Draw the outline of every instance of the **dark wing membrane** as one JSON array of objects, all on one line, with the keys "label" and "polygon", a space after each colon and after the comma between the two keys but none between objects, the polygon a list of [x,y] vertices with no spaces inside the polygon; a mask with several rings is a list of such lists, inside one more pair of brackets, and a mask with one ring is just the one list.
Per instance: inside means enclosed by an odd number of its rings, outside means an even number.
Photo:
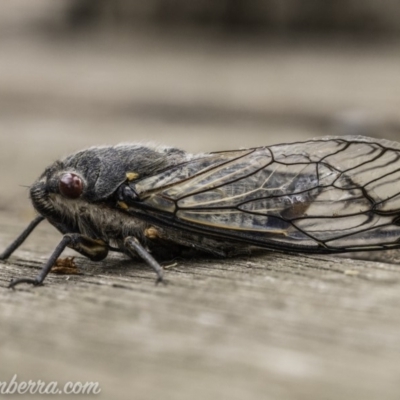
[{"label": "dark wing membrane", "polygon": [[383,140],[354,137],[330,137],[301,142],[230,152],[213,153],[167,170],[162,173],[132,184],[141,199],[141,206],[160,220],[171,218],[182,226],[198,227],[204,231],[208,229],[226,236],[241,239],[274,248],[294,248],[306,251],[347,251],[363,249],[379,249],[397,246],[400,235],[400,184],[400,144]]}]

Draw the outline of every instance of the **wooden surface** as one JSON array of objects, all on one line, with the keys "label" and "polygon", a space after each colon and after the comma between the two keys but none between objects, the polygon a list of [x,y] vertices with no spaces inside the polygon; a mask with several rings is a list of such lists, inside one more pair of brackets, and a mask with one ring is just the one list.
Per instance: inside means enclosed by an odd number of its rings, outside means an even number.
[{"label": "wooden surface", "polygon": [[[105,262],[93,263],[81,257],[75,259],[83,275],[49,275],[43,287],[19,286],[15,291],[5,288],[12,277],[35,276],[58,236],[50,226],[41,226],[28,240],[24,246],[7,261],[0,264],[0,332],[1,354],[0,375],[3,382],[17,372],[19,380],[70,381],[98,381],[104,398],[125,399],[201,399],[208,398],[231,399],[335,399],[350,398],[377,399],[398,399],[400,387],[400,270],[397,265],[324,256],[300,256],[269,253],[250,257],[221,260],[210,259],[180,260],[166,269],[167,286],[155,286],[153,273],[143,264],[135,264],[118,256]],[[23,227],[22,221],[11,221],[10,217],[1,214],[0,246],[4,247]]]}]

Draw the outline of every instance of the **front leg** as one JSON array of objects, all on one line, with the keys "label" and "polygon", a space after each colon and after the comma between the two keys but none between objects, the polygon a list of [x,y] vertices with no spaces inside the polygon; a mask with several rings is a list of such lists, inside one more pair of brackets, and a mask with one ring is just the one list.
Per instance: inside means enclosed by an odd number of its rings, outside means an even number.
[{"label": "front leg", "polygon": [[43,216],[39,215],[27,226],[24,230],[0,255],[0,260],[4,260],[8,258],[25,240],[36,227],[37,225],[45,219]]},{"label": "front leg", "polygon": [[76,233],[65,234],[50,257],[44,265],[42,269],[36,278],[22,278],[10,281],[9,288],[13,288],[20,283],[25,283],[32,284],[35,286],[41,285],[56,261],[66,247],[72,248],[83,255],[94,261],[99,261],[103,259],[107,256],[109,248],[107,244],[103,241],[90,238]]}]

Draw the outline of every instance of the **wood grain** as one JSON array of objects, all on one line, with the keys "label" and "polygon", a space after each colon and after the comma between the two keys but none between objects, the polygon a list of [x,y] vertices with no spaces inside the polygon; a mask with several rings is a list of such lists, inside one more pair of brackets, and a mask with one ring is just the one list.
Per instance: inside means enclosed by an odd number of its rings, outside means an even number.
[{"label": "wood grain", "polygon": [[[144,265],[116,256],[104,262],[94,263],[78,256],[74,259],[83,275],[64,275],[50,274],[43,287],[19,286],[15,291],[5,288],[12,277],[35,276],[58,237],[49,225],[37,229],[23,246],[8,260],[0,263],[0,337],[2,360],[0,367],[1,381],[8,380],[15,372],[19,379],[53,381],[98,381],[106,398],[165,399],[202,399],[206,398],[247,399],[311,399],[364,398],[398,399],[400,370],[399,356],[400,352],[400,269],[397,265],[324,256],[304,256],[270,253],[224,260],[208,259],[177,260],[166,268],[167,285],[154,285],[154,273]],[[0,245],[4,247],[23,227],[22,221],[12,222],[9,216],[1,215]]]}]

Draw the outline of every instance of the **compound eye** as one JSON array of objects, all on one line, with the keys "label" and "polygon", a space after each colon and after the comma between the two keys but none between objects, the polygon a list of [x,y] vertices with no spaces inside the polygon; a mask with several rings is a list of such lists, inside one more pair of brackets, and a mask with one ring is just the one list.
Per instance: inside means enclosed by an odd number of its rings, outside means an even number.
[{"label": "compound eye", "polygon": [[59,187],[60,193],[64,196],[68,198],[74,199],[79,198],[83,191],[83,184],[82,180],[78,175],[71,173],[66,173],[62,175],[59,181]]}]

